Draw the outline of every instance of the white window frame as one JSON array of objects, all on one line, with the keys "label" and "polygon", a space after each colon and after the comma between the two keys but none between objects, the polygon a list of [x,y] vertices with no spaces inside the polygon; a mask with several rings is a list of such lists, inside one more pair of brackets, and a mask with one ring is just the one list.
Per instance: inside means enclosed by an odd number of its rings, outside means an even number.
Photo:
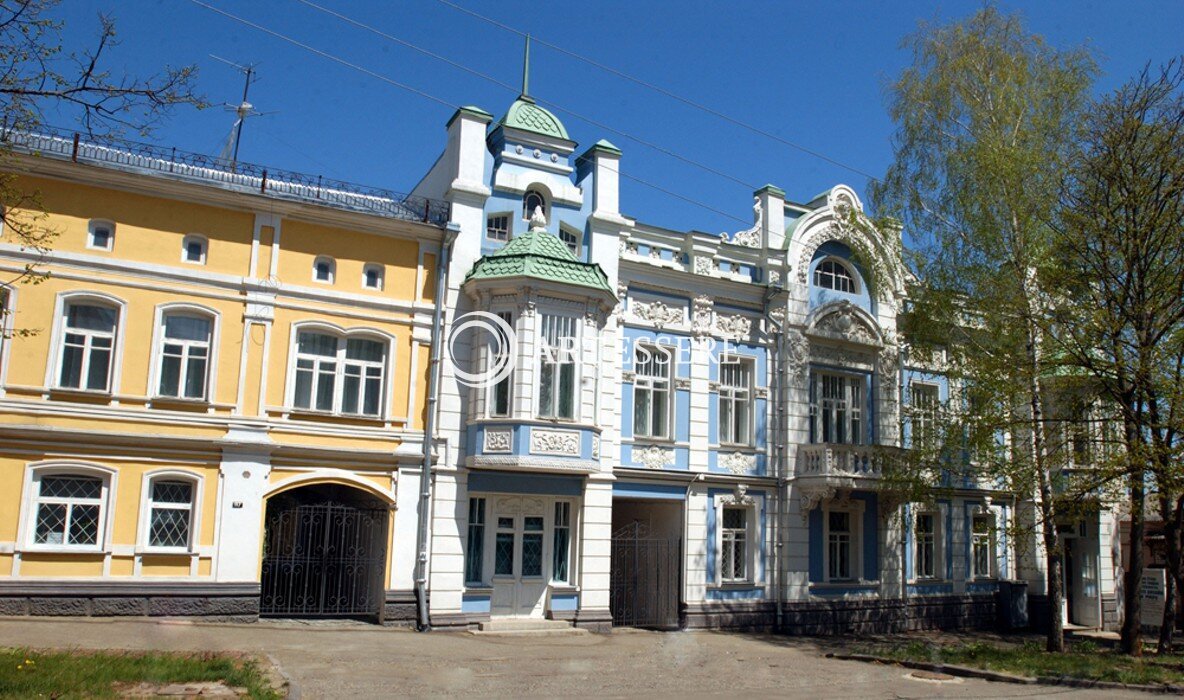
[{"label": "white window frame", "polygon": [[[377,263],[367,263],[363,265],[361,281],[362,288],[373,291],[383,291],[385,287],[385,266]],[[369,285],[369,272],[376,272],[376,285]]]},{"label": "white window frame", "polygon": [[[312,269],[312,281],[318,284],[334,285],[336,281],[336,260],[330,256],[319,255],[314,258]],[[328,268],[328,280],[323,280],[319,278],[319,268],[322,263],[327,264]]]},{"label": "white window frame", "polygon": [[[863,521],[865,506],[863,500],[853,499],[842,504],[834,503],[825,504],[822,508],[823,550],[823,580],[828,583],[854,584],[864,581],[863,562]],[[841,512],[849,514],[850,530],[850,578],[831,578],[830,573],[830,512]]]},{"label": "white window frame", "polygon": [[[918,425],[925,425],[925,431],[932,431],[931,436],[934,440],[938,439],[936,429],[941,409],[941,385],[933,381],[917,380],[910,380],[909,385],[910,442],[914,449],[918,447],[923,447],[918,440]],[[917,402],[917,396],[914,392],[914,388],[934,391],[934,403],[932,407],[921,407]]]},{"label": "white window frame", "polygon": [[[198,552],[200,541],[202,506],[204,481],[203,476],[198,473],[174,469],[164,469],[147,472],[142,476],[142,481],[138,522],[137,553],[159,553],[192,554]],[[188,509],[190,514],[188,544],[183,547],[154,546],[150,544],[151,523],[152,511],[156,506],[152,499],[152,484],[157,481],[183,481],[191,483],[192,496]],[[184,510],[175,504],[162,504],[162,508]]]},{"label": "white window frame", "polygon": [[[944,522],[940,510],[919,509],[912,514],[913,566],[913,581],[939,581],[945,579],[945,543]],[[927,516],[932,518],[933,528],[931,535],[932,539],[932,558],[933,570],[932,574],[923,574],[920,570],[920,558],[919,554],[920,538],[918,528],[921,516]]]},{"label": "white window frame", "polygon": [[[851,264],[837,256],[827,256],[816,263],[812,275],[812,284],[816,287],[844,294],[860,294],[859,278]],[[851,290],[838,289],[834,286],[828,286],[820,281],[824,275],[834,280],[843,278],[830,271],[823,273],[821,268],[826,264],[835,264],[845,273],[845,278],[849,280],[851,285]]]},{"label": "white window frame", "polygon": [[[635,347],[633,359],[634,380],[633,385],[633,417],[633,437],[643,440],[669,442],[673,441],[673,420],[675,396],[674,386],[675,374],[676,350],[656,343],[637,343]],[[666,397],[663,425],[664,435],[652,435],[653,400],[651,395],[650,407],[651,419],[647,423],[651,429],[645,434],[638,434],[636,421],[639,392],[648,392],[652,394],[664,393]],[[658,356],[665,356],[666,376],[641,374],[637,351],[643,351]],[[664,389],[660,384],[665,383]],[[662,364],[659,360],[658,365]]]},{"label": "white window frame", "polygon": [[0,282],[0,397],[4,396],[8,373],[9,361],[13,347],[12,343],[18,290],[12,285]]},{"label": "white window frame", "polygon": [[[110,515],[114,508],[114,498],[117,491],[117,471],[99,464],[81,461],[66,460],[62,461],[46,461],[27,464],[20,508],[18,542],[22,552],[99,553],[110,552],[112,531]],[[99,504],[98,534],[94,545],[47,544],[35,542],[37,520],[40,502],[39,495],[40,483],[43,476],[77,476],[101,479],[102,483]]]},{"label": "white window frame", "polygon": [[[713,500],[715,524],[713,536],[715,544],[715,584],[719,586],[754,585],[762,581],[757,568],[760,553],[764,549],[759,537],[760,531],[758,524],[759,509],[757,500],[751,496],[747,496],[742,499],[737,499],[734,494],[717,494]],[[744,578],[724,578],[723,557],[723,517],[725,508],[734,508],[746,510],[745,521],[746,569]]]},{"label": "white window frame", "polygon": [[[315,321],[307,321],[293,324],[289,340],[289,353],[285,394],[285,410],[289,412],[314,414],[366,420],[389,420],[392,403],[393,381],[395,366],[393,347],[396,339],[388,333],[372,328],[345,329],[331,324]],[[296,407],[295,400],[299,334],[303,332],[331,335],[338,339],[333,410],[323,410],[312,407]],[[380,342],[384,346],[383,375],[379,394],[380,404],[378,414],[345,413],[340,410],[344,393],[344,378],[346,343],[350,339],[362,339]]]},{"label": "white window frame", "polygon": [[[512,213],[508,211],[502,212],[494,212],[486,215],[486,225],[484,239],[498,243],[504,243],[509,241],[513,234],[513,217]],[[492,236],[489,234],[493,228],[491,225],[494,219],[503,218],[504,216],[505,224],[504,238]]]},{"label": "white window frame", "polygon": [[[206,306],[188,303],[170,303],[156,306],[152,346],[152,355],[149,379],[149,394],[155,398],[173,401],[185,401],[213,403],[215,398],[220,324],[220,315],[218,311]],[[198,399],[166,395],[160,393],[160,372],[163,361],[163,350],[166,339],[164,333],[165,317],[171,314],[201,316],[210,321],[211,327],[206,372],[204,398]],[[184,384],[185,366],[184,362],[180,387]],[[185,344],[191,341],[180,341]]]},{"label": "white window frame", "polygon": [[[833,399],[825,399],[823,395],[825,378],[835,378],[841,380],[843,396],[837,400],[843,402],[843,428],[848,438],[845,442],[839,443],[832,440],[829,444],[868,445],[870,441],[868,435],[869,426],[868,419],[869,390],[866,375],[825,369],[813,369],[811,373],[810,415],[813,429],[813,444],[824,444],[824,415],[827,411],[823,401],[837,401]],[[851,387],[856,384],[860,387],[858,404],[852,400]],[[857,432],[853,429],[857,420],[859,428]],[[829,409],[836,412],[841,409],[836,408]],[[858,436],[856,440],[849,439]]]},{"label": "white window frame", "polygon": [[[515,387],[516,372],[512,368],[508,375],[499,382],[490,385],[486,392],[485,416],[492,418],[508,418],[514,415],[515,411],[514,403],[516,394]],[[483,365],[487,371],[491,371],[497,358],[490,343],[486,343],[482,348],[483,358]],[[497,390],[504,385],[507,392],[507,411],[503,414],[495,411]],[[514,312],[508,309],[494,309],[490,312],[503,319],[516,332]],[[516,358],[511,357],[508,361],[515,362]],[[516,347],[505,348],[511,351],[516,349]],[[507,338],[502,342],[508,342]]]},{"label": "white window frame", "polygon": [[[721,356],[719,364],[719,391],[717,405],[717,440],[720,445],[751,447],[755,446],[755,401],[756,365],[754,358],[735,355]],[[733,417],[739,409],[744,412],[746,423],[746,434],[741,439],[724,440],[724,412],[723,407],[726,401],[732,405]],[[727,363],[741,366],[741,376],[747,376],[749,386],[745,387],[732,386],[724,383],[724,367]],[[732,439],[738,437],[731,434]]]},{"label": "white window frame", "polygon": [[[88,291],[71,291],[58,294],[56,299],[54,321],[51,336],[51,355],[47,367],[44,386],[59,391],[111,396],[117,394],[120,386],[126,315],[126,301],[107,294]],[[117,317],[112,347],[107,389],[102,390],[61,386],[61,369],[65,354],[64,347],[67,318],[66,309],[69,304],[87,304],[112,307],[116,310]]]},{"label": "white window frame", "polygon": [[[113,252],[116,233],[116,226],[114,222],[106,219],[90,219],[87,228],[86,248],[92,250],[96,250],[108,252]],[[94,244],[95,231],[100,228],[106,228],[108,231],[107,246],[99,246]]]},{"label": "white window frame", "polygon": [[[994,579],[998,577],[999,565],[999,555],[997,541],[997,520],[995,514],[989,510],[980,506],[972,511],[970,515],[970,530],[968,534],[970,541],[970,560],[967,568],[970,580]],[[989,571],[985,573],[979,572],[977,568],[976,549],[977,540],[982,535],[975,535],[974,526],[976,520],[986,521],[988,525],[986,540],[988,551],[988,563]]]},{"label": "white window frame", "polygon": [[[533,392],[535,404],[534,415],[541,419],[566,422],[575,422],[580,419],[582,396],[580,349],[581,319],[569,314],[557,313],[539,313],[536,340],[538,350],[538,389]],[[569,347],[556,348],[550,353],[543,350],[543,341],[547,330],[546,325],[549,318],[555,318],[557,323],[570,324],[570,329],[572,341]],[[572,372],[572,416],[561,416],[559,408],[560,403],[562,367],[569,363],[573,365]],[[546,364],[555,364],[555,380],[552,386],[553,415],[544,415],[542,411],[542,373]],[[558,335],[558,329],[555,338],[566,337]]]},{"label": "white window frame", "polygon": [[[198,234],[188,234],[182,240],[181,261],[186,264],[202,266],[206,264],[208,259],[208,237]],[[201,247],[201,252],[198,260],[192,260],[189,256],[189,248],[192,243],[198,243]]]},{"label": "white window frame", "polygon": [[[579,259],[582,249],[582,242],[583,234],[568,226],[560,224],[558,237],[571,252]],[[570,241],[564,237],[571,237]]]},{"label": "white window frame", "polygon": [[[550,538],[544,538],[550,542],[550,569],[549,576],[552,584],[560,586],[571,586],[576,579],[575,574],[576,526],[578,509],[574,500],[559,498],[552,502],[552,510]],[[556,533],[562,528],[566,529],[568,534],[566,558],[567,576],[564,580],[556,577],[555,562],[556,554],[555,547]],[[556,518],[560,504],[565,504],[567,508],[567,524],[561,527]]]}]

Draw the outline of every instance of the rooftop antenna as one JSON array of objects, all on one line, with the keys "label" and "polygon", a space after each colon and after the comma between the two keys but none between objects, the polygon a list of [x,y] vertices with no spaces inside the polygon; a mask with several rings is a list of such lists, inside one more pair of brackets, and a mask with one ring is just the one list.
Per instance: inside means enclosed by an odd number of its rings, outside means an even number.
[{"label": "rooftop antenna", "polygon": [[220,57],[210,54],[211,58],[230,65],[244,74],[245,78],[241,102],[237,105],[227,104],[223,105],[229,110],[235,112],[236,120],[219,154],[221,159],[230,161],[232,171],[237,162],[243,127],[247,118],[261,115],[247,99],[250,85],[256,80],[255,69],[258,64],[241,65]]},{"label": "rooftop antenna", "polygon": [[522,80],[522,88],[520,98],[525,100],[532,101],[529,95],[529,75],[530,53],[530,36],[528,33],[525,38],[525,45]]}]

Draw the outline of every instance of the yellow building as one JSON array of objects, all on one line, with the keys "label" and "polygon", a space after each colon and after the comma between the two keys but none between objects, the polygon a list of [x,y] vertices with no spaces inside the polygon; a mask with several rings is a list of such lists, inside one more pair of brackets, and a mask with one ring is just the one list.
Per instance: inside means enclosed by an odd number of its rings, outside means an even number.
[{"label": "yellow building", "polygon": [[241,165],[232,170],[190,155],[142,147],[97,145],[64,135],[18,137],[18,154],[6,162],[23,191],[39,193],[35,210],[7,212],[9,217],[33,217],[58,235],[44,261],[5,231],[0,243],[0,280],[37,261],[48,280],[3,288],[6,330],[0,357],[0,614],[377,614],[388,620],[412,617],[415,530],[438,256],[448,218],[447,204]]}]

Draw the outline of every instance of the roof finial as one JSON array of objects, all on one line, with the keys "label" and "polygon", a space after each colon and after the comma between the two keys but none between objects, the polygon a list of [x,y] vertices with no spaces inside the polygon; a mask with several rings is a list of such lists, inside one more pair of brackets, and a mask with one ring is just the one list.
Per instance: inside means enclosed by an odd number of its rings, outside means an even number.
[{"label": "roof finial", "polygon": [[526,34],[525,45],[523,70],[522,83],[521,98],[529,98],[529,75],[530,53],[530,35]]}]

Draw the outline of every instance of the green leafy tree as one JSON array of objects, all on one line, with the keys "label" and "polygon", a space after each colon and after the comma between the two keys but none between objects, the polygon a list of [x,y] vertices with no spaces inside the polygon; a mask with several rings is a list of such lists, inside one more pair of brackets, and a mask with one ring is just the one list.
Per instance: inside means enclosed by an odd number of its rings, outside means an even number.
[{"label": "green leafy tree", "polygon": [[[104,66],[107,55],[118,45],[114,21],[110,16],[100,15],[98,35],[92,47],[77,51],[66,50],[62,44],[63,23],[52,16],[58,0],[0,0],[0,214],[3,218],[4,240],[40,254],[41,259],[48,255],[57,232],[44,224],[38,193],[21,187],[12,171],[14,141],[20,134],[37,131],[57,119],[74,121],[91,138],[115,137],[129,132],[145,135],[178,105],[187,104],[201,107],[205,104],[194,92],[195,66],[169,67],[146,78],[114,73]],[[35,283],[45,278],[39,259],[1,282],[5,284]]]},{"label": "green leafy tree", "polygon": [[1184,61],[1178,59],[1159,70],[1147,70],[1090,108],[1079,150],[1069,169],[1054,242],[1057,264],[1047,278],[1053,282],[1060,303],[1052,322],[1062,354],[1093,380],[1110,403],[1117,407],[1122,430],[1131,516],[1129,564],[1124,574],[1123,650],[1141,654],[1139,584],[1143,572],[1144,506],[1147,484],[1153,484],[1165,531],[1169,569],[1167,601],[1159,643],[1160,652],[1170,651],[1180,571],[1184,492],[1184,257]]},{"label": "green leafy tree", "polygon": [[[1050,252],[1050,221],[1077,119],[1097,68],[1086,50],[1058,51],[1025,29],[1019,17],[987,7],[964,21],[946,25],[923,25],[904,42],[914,61],[890,87],[890,113],[896,123],[894,164],[872,194],[882,212],[900,218],[914,239],[914,266],[922,283],[917,291],[910,340],[914,356],[928,352],[972,385],[978,396],[974,410],[1011,427],[1006,459],[993,460],[1006,484],[1032,500],[1043,540],[1051,615],[1047,649],[1062,650],[1062,557],[1056,533],[1057,501],[1045,423],[1045,379],[1051,367],[1042,326],[1048,303],[1039,278]],[[958,337],[954,329],[968,329]]]}]

